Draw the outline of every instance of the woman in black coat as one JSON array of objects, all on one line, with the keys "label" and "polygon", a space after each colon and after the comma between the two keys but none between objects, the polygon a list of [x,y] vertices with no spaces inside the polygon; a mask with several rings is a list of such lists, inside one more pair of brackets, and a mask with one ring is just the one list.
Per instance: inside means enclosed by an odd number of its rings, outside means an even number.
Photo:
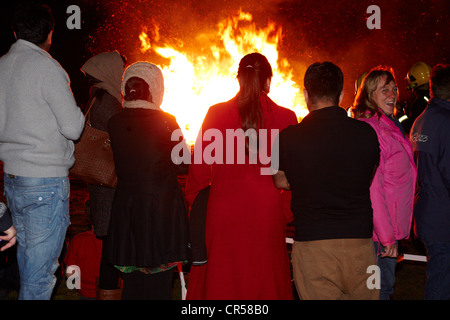
[{"label": "woman in black coat", "polygon": [[122,271],[123,285],[122,299],[172,299],[172,269],[179,263],[186,262],[188,258],[188,234],[187,213],[183,194],[177,178],[180,171],[188,169],[172,163],[171,150],[179,141],[171,141],[172,132],[180,129],[174,117],[160,109],[164,91],[162,71],[156,66],[145,62],[138,62],[127,68],[123,76],[122,89],[124,96],[123,111],[112,117],[108,125],[114,157],[118,182],[114,199],[108,238],[106,242],[106,250],[107,258]]}]

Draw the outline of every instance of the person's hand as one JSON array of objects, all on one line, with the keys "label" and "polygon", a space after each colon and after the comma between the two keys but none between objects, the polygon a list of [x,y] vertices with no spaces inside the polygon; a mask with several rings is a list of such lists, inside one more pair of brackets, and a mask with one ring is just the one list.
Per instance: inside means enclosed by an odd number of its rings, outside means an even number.
[{"label": "person's hand", "polygon": [[10,228],[3,232],[7,235],[1,236],[0,235],[0,240],[8,242],[8,243],[3,246],[0,250],[1,251],[3,251],[11,247],[16,244],[16,236],[17,232],[14,226],[11,226]]},{"label": "person's hand", "polygon": [[285,171],[278,170],[277,173],[272,176],[275,186],[279,189],[290,190],[290,185],[284,172]]},{"label": "person's hand", "polygon": [[396,243],[389,245],[383,248],[385,249],[384,252],[381,253],[381,257],[390,257],[394,258],[398,256],[398,248]]}]

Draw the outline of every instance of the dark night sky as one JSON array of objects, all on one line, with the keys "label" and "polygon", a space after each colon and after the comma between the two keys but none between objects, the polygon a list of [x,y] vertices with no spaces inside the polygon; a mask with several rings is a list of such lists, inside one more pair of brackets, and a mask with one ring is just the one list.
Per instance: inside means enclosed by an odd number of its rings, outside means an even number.
[{"label": "dark night sky", "polygon": [[[431,65],[450,62],[450,37],[448,24],[450,16],[450,1],[406,1],[386,0],[372,1],[264,0],[255,1],[233,0],[198,1],[190,0],[131,0],[127,1],[43,0],[52,8],[56,21],[53,43],[50,53],[66,70],[71,78],[73,91],[80,104],[85,104],[88,90],[79,69],[88,58],[99,52],[116,49],[128,57],[130,63],[140,59],[138,36],[144,25],[151,27],[156,21],[160,28],[161,41],[170,42],[180,38],[186,47],[199,54],[203,45],[198,34],[211,35],[216,29],[217,23],[241,9],[252,14],[257,27],[264,28],[269,20],[282,27],[283,39],[279,46],[280,56],[287,58],[294,71],[294,79],[301,86],[304,71],[308,65],[316,61],[330,60],[339,65],[344,73],[346,94],[342,106],[347,107],[352,103],[355,79],[363,72],[381,64],[392,66],[395,70],[400,91],[400,101],[410,97],[410,92],[405,91],[406,83],[405,76],[409,68],[418,61],[424,61]],[[4,54],[14,40],[9,25],[14,2],[2,1],[0,56]],[[73,3],[80,7],[82,22],[81,30],[69,30],[66,26],[66,8]],[[365,9],[373,3],[381,8],[381,30],[369,30],[366,25],[367,14]]]}]

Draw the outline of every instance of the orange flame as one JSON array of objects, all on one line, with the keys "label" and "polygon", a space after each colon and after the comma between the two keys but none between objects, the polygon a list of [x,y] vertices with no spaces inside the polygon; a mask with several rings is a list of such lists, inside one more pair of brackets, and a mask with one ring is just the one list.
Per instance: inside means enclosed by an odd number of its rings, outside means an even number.
[{"label": "orange flame", "polygon": [[148,36],[146,32],[147,31],[143,31],[139,36],[139,38],[141,42],[141,52],[144,53],[150,50],[151,50],[151,44]]},{"label": "orange flame", "polygon": [[[294,111],[298,118],[302,118],[308,113],[303,96],[298,86],[292,79],[292,70],[288,61],[279,57],[277,48],[283,31],[273,23],[269,23],[265,29],[257,29],[252,20],[251,14],[240,11],[237,16],[229,18],[218,24],[218,35],[221,41],[221,46],[211,44],[206,50],[208,54],[195,55],[180,51],[169,45],[162,47],[151,44],[145,27],[139,37],[141,44],[141,53],[147,53],[151,50],[170,61],[169,65],[161,66],[165,81],[165,92],[164,99],[161,109],[175,116],[182,130],[188,144],[193,144],[209,107],[217,103],[229,100],[238,92],[239,88],[236,76],[240,59],[245,55],[252,52],[258,52],[266,56],[272,66],[273,74],[269,96],[278,104]],[[158,37],[159,37],[159,29],[155,30]],[[246,27],[240,27],[243,23]]]}]

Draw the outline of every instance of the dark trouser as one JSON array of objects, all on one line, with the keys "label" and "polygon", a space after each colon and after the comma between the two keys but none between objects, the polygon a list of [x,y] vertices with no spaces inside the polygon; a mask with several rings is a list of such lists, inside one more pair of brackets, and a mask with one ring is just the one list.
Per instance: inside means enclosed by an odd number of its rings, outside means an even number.
[{"label": "dark trouser", "polygon": [[424,241],[426,249],[428,262],[427,263],[426,271],[425,296],[425,300],[450,300],[450,242],[444,242]]},{"label": "dark trouser", "polygon": [[120,272],[119,270],[115,268],[115,266],[102,257],[100,265],[99,280],[99,281],[98,285],[100,289],[107,290],[112,290],[119,289],[120,287]]},{"label": "dark trouser", "polygon": [[173,273],[172,269],[167,271],[160,272],[153,274],[145,274],[139,271],[135,271],[130,273],[122,273],[123,284],[122,300],[172,300],[172,287]]},{"label": "dark trouser", "polygon": [[[107,290],[112,290],[119,289],[120,285],[119,286],[120,280],[121,272],[111,263],[105,258],[105,247],[103,244],[102,251],[102,256],[100,266],[99,277],[99,281],[98,285],[100,289]],[[106,237],[101,237],[102,243],[106,242],[105,241]]]},{"label": "dark trouser", "polygon": [[[394,293],[394,287],[396,279],[396,274],[395,274],[397,262],[397,257],[381,257],[381,253],[386,249],[378,241],[374,241],[375,252],[377,256],[377,263],[380,269],[381,275],[381,279],[380,300],[390,300],[391,295]],[[395,242],[398,248],[398,241]]]}]

